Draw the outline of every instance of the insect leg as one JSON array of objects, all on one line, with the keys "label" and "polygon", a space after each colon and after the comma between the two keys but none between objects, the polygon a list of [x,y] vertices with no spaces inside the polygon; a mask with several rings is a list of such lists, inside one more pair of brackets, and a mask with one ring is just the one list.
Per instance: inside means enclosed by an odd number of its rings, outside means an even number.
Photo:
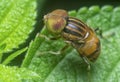
[{"label": "insect leg", "polygon": [[49,51],[48,53],[56,55],[59,55],[63,53],[69,46],[67,43],[63,48],[56,52],[52,51]]},{"label": "insect leg", "polygon": [[103,35],[103,31],[101,29],[97,28],[96,27],[95,31],[98,35],[99,34],[102,39],[108,40],[108,38],[115,35],[115,32],[110,32],[109,34]]},{"label": "insect leg", "polygon": [[89,71],[90,69],[90,62],[86,56],[84,56],[82,57],[85,62],[88,66],[87,70]]},{"label": "insect leg", "polygon": [[[55,52],[53,51],[41,52],[41,56],[43,54],[49,54],[58,55],[63,53],[69,46],[68,42],[63,48],[58,51]],[[43,38],[44,38],[49,41],[50,40],[56,40],[60,38],[60,36],[59,35],[55,37],[52,37],[50,38],[45,35],[41,34],[39,36]]]},{"label": "insect leg", "polygon": [[103,36],[103,31],[99,28],[97,28],[93,30],[95,31],[95,32],[100,35],[101,38],[105,38]]},{"label": "insect leg", "polygon": [[39,37],[45,38],[47,40],[56,40],[60,38],[60,36],[52,37],[50,37],[50,38],[43,34],[40,34]]},{"label": "insect leg", "polygon": [[91,78],[90,69],[91,69],[90,62],[87,57],[83,56],[85,57],[82,57],[85,62],[88,66],[87,70],[88,72],[88,82],[91,82]]}]

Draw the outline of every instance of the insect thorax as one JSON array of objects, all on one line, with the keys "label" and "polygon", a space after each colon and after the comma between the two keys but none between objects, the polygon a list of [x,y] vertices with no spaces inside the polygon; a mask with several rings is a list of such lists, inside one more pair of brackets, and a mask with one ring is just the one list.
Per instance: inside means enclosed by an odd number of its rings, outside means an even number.
[{"label": "insect thorax", "polygon": [[67,23],[62,32],[62,37],[66,39],[66,40],[73,41],[78,41],[88,37],[89,33],[90,32],[86,29],[88,28],[86,24],[85,24],[81,21],[75,18],[70,17],[67,19]]}]

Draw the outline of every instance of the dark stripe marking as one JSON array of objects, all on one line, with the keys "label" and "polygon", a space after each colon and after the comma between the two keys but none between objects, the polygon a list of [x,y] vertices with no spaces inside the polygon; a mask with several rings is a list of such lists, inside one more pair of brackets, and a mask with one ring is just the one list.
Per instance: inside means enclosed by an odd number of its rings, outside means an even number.
[{"label": "dark stripe marking", "polygon": [[80,26],[75,24],[72,22],[67,25],[69,26],[77,30],[79,30],[82,34],[84,32],[83,28],[82,30]]},{"label": "dark stripe marking", "polygon": [[[84,32],[81,30],[81,31],[78,30],[79,27],[76,26],[73,24],[70,23],[68,25],[66,28],[70,29],[71,30],[75,31],[75,32],[79,33],[80,35],[83,36]],[[82,31],[82,32],[81,32]]]},{"label": "dark stripe marking", "polygon": [[78,19],[77,18],[69,17],[68,21],[71,22],[73,22],[82,27],[85,29],[86,29],[87,25],[85,23]]},{"label": "dark stripe marking", "polygon": [[71,30],[66,27],[65,27],[63,31],[69,34],[76,35],[74,36],[82,37],[82,35],[76,32]]}]

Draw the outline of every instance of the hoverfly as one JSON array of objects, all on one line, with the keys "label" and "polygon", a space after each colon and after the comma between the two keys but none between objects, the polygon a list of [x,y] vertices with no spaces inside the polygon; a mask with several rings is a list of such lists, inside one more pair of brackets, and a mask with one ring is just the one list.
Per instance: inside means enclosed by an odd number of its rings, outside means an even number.
[{"label": "hoverfly", "polygon": [[88,64],[88,70],[90,67],[90,61],[92,62],[96,60],[98,57],[100,53],[101,46],[100,45],[100,41],[96,34],[94,30],[93,30],[85,24],[85,23],[78,19],[74,17],[70,17],[67,12],[67,11],[60,9],[59,9],[52,11],[53,12],[47,14],[47,15],[44,16],[44,22],[46,26],[46,27],[53,35],[58,36],[59,36],[65,40],[66,42],[67,43],[74,47],[80,55],[83,60]]}]

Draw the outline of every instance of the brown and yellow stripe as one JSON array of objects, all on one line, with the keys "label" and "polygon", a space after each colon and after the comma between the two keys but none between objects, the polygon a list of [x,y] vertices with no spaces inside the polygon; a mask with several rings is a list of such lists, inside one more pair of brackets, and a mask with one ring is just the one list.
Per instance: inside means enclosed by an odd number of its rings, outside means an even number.
[{"label": "brown and yellow stripe", "polygon": [[67,20],[67,24],[63,31],[66,33],[76,36],[78,36],[80,39],[80,37],[83,38],[84,38],[84,37],[86,34],[87,33],[86,28],[87,24],[86,26],[82,21],[72,17],[69,17]]}]

